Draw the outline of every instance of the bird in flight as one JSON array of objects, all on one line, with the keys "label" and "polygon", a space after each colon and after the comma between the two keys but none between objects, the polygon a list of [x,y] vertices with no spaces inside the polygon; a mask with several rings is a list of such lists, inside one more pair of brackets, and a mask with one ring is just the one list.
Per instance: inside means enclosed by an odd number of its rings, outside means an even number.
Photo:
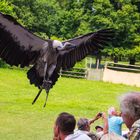
[{"label": "bird in flight", "polygon": [[53,40],[49,39],[45,40],[35,35],[27,29],[18,23],[12,16],[0,13],[0,58],[12,66],[18,66],[23,68],[32,64],[32,68],[27,72],[27,76],[30,81],[30,84],[33,84],[40,89],[32,104],[34,104],[43,89],[45,89],[47,94],[46,95],[46,100],[44,105],[45,107],[48,96],[49,91],[53,86],[56,82],[59,77],[59,73],[60,69],[69,69],[73,67],[77,61],[81,60],[91,53],[97,53],[111,42],[114,36],[114,29],[106,29],[100,30],[96,32],[92,32],[78,37],[73,38],[69,40],[61,42],[57,40]]}]

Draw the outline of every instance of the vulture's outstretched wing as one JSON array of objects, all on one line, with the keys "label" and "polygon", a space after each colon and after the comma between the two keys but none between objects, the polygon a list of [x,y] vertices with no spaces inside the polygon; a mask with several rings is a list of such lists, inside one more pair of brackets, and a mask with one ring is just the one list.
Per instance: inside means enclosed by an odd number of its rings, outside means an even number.
[{"label": "vulture's outstretched wing", "polygon": [[101,49],[103,49],[107,44],[108,46],[108,42],[112,40],[114,36],[114,31],[111,29],[103,29],[105,30],[100,30],[100,31],[87,34],[73,39],[71,39],[67,41],[66,41],[62,43],[68,42],[73,44],[77,47],[76,48],[64,54],[61,58],[61,65],[62,69],[68,69],[73,67],[77,61],[79,61],[86,57],[88,55],[92,53],[96,53]]},{"label": "vulture's outstretched wing", "polygon": [[3,15],[5,14],[0,13],[0,58],[1,58],[7,62],[8,64],[17,66],[19,65],[22,67],[27,66],[30,64],[34,63],[38,56],[41,49],[41,48],[48,42],[34,35],[26,29],[19,24],[14,18],[8,15]]}]

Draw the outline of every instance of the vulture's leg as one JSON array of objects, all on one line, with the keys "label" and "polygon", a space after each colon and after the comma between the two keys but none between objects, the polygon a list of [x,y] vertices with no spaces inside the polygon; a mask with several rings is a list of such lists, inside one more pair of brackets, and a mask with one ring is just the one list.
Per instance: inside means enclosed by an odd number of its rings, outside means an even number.
[{"label": "vulture's leg", "polygon": [[[40,95],[44,87],[43,88],[43,84],[40,88],[39,92],[38,93],[32,103],[33,104],[34,104]],[[43,77],[44,78],[43,83],[44,84],[45,77],[47,69],[47,63],[46,63],[44,68],[44,72]]]},{"label": "vulture's leg", "polygon": [[43,88],[41,87],[38,93],[32,103],[33,105],[35,103],[41,93]]},{"label": "vulture's leg", "polygon": [[49,91],[51,87],[52,83],[53,82],[49,80],[53,73],[56,67],[56,65],[51,65],[48,71],[48,77],[46,81],[44,78],[43,85],[44,89],[45,87],[46,93],[46,99],[44,105],[45,108],[46,104],[48,97]]}]

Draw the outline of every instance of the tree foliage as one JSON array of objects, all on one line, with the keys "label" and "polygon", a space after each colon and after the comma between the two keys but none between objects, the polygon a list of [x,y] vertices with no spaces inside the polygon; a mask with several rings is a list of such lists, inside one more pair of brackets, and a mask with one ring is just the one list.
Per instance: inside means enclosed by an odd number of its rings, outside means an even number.
[{"label": "tree foliage", "polygon": [[15,16],[19,21],[19,22],[25,26],[33,32],[45,38],[56,38],[61,40],[63,39],[67,39],[83,34],[88,33],[92,31],[96,31],[100,29],[108,28],[112,28],[116,29],[116,37],[113,43],[110,47],[103,50],[103,54],[115,58],[117,57],[119,59],[126,58],[129,60],[131,59],[140,60],[139,53],[140,55],[140,4],[139,0],[80,0],[39,0],[0,0],[0,11]]}]

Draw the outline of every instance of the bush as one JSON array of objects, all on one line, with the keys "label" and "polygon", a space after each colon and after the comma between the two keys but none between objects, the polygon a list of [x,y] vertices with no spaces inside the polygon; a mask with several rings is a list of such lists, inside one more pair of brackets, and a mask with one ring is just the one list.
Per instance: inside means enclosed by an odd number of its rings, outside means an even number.
[{"label": "bush", "polygon": [[0,60],[0,67],[8,67],[10,65],[6,64],[3,60]]}]

